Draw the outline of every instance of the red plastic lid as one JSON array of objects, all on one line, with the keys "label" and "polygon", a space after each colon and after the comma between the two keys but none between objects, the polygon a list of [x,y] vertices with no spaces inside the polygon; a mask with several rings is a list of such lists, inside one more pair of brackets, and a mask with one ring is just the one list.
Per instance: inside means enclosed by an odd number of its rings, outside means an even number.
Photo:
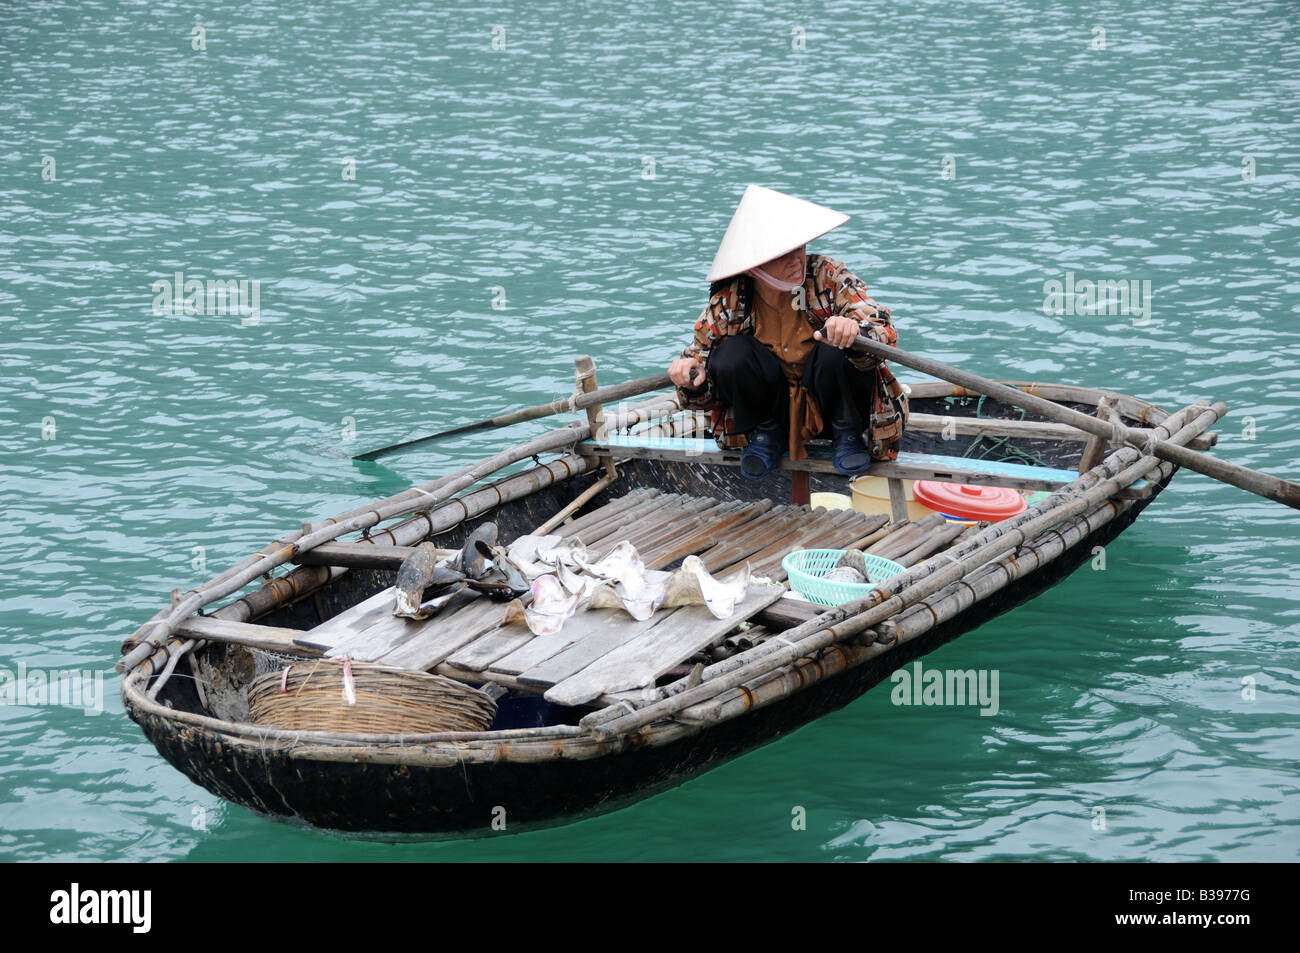
[{"label": "red plastic lid", "polygon": [[998,522],[1015,516],[1027,509],[1027,504],[1023,495],[1013,489],[975,485],[946,483],[934,481],[916,480],[913,489],[915,499],[924,505],[941,513],[967,520]]}]

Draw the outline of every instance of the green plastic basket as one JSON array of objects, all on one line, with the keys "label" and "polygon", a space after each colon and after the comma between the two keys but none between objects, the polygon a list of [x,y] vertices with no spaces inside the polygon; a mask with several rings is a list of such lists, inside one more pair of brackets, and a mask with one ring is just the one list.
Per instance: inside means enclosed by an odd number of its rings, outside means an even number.
[{"label": "green plastic basket", "polygon": [[811,601],[822,606],[836,606],[864,596],[879,583],[906,570],[902,565],[875,555],[863,554],[868,572],[869,583],[844,583],[825,580],[821,577],[835,567],[846,550],[840,549],[812,549],[792,552],[783,558],[782,565],[788,576],[791,588]]}]

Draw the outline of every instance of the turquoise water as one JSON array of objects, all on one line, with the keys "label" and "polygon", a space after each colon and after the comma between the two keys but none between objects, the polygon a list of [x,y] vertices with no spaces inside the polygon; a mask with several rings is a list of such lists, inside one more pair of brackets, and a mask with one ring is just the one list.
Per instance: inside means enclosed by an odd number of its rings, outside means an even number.
[{"label": "turquoise water", "polygon": [[[752,181],[821,201],[854,217],[812,247],[847,261],[893,311],[904,347],[989,375],[1105,386],[1175,407],[1205,396],[1228,403],[1218,455],[1253,468],[1300,478],[1300,202],[1300,29],[1292,3],[1009,3],[382,3],[120,3],[67,0],[0,7],[0,463],[6,530],[0,537],[0,666],[102,669],[107,710],[0,705],[0,857],[15,859],[835,859],[1295,860],[1300,854],[1300,514],[1186,472],[1106,554],[1107,562],[924,659],[935,667],[998,669],[1001,709],[894,707],[885,685],[843,710],[684,786],[612,815],[534,834],[435,845],[364,845],[274,824],[216,799],[169,767],[122,714],[110,668],[120,641],[166,601],[308,518],[328,515],[482,456],[503,438],[479,433],[362,469],[311,446],[370,447],[568,392],[575,353],[592,353],[606,383],[659,371],[680,348],[705,297],[703,278],[739,192]],[[258,323],[231,314],[155,315],[153,284],[180,271],[196,279],[260,281]],[[1151,282],[1150,316],[1044,313],[1045,281],[1075,279]]]}]

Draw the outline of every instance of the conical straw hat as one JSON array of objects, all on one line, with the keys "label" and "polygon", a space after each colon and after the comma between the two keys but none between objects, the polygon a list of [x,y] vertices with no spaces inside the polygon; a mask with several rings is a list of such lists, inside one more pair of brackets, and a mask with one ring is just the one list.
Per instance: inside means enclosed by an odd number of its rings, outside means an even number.
[{"label": "conical straw hat", "polygon": [[706,279],[711,282],[739,274],[801,246],[848,221],[849,216],[810,202],[752,184],[747,187],[733,216]]}]

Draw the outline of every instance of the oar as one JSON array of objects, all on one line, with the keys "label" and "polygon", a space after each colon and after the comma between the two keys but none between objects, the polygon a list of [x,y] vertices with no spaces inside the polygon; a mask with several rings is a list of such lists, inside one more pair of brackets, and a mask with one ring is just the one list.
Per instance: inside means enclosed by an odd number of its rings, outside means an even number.
[{"label": "oar", "polygon": [[1117,439],[1163,459],[1272,500],[1300,510],[1300,484],[1227,462],[1182,446],[1148,438],[1147,434],[1132,434],[1128,428],[1087,415],[1017,389],[859,335],[852,346],[854,350],[888,360],[998,400],[1107,439]]},{"label": "oar", "polygon": [[481,421],[463,425],[431,435],[416,438],[351,456],[352,460],[373,460],[384,455],[451,435],[506,426],[562,413],[579,411],[593,405],[612,402],[667,387],[672,382],[666,373],[596,389],[572,397],[560,398],[550,403],[509,412]]}]

